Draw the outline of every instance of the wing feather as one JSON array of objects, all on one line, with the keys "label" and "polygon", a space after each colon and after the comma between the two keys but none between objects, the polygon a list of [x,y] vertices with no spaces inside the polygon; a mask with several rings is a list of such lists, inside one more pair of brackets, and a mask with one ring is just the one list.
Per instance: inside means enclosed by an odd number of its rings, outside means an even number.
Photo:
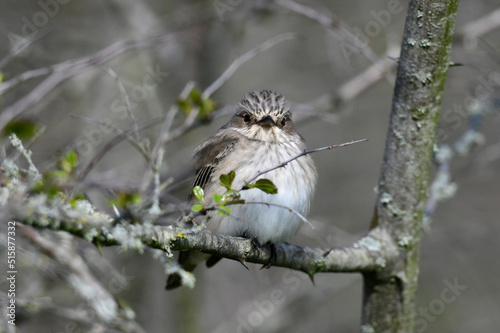
[{"label": "wing feather", "polygon": [[[204,142],[194,151],[195,159],[197,159],[196,166],[196,176],[194,181],[192,187],[199,186],[204,190],[206,186],[212,179],[212,177],[217,166],[222,160],[232,152],[238,139],[237,137],[229,136],[223,137],[218,133]],[[189,202],[192,198],[192,191],[188,198]]]}]

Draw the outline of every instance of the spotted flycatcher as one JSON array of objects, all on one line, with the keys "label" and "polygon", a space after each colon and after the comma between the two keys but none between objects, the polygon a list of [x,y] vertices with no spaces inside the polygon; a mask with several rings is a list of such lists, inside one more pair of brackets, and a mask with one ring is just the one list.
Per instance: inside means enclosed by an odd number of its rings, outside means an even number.
[{"label": "spotted flycatcher", "polygon": [[[199,186],[204,190],[207,207],[213,204],[213,194],[225,194],[225,189],[220,183],[219,176],[235,171],[235,176],[232,188],[239,189],[260,171],[269,169],[296,156],[305,150],[306,146],[303,138],[295,129],[291,119],[292,115],[286,100],[281,94],[268,90],[250,92],[240,102],[232,119],[214,135],[203,142],[196,148],[193,155],[196,161],[196,176],[193,186]],[[241,191],[241,198],[248,202],[270,203],[272,205],[258,204],[242,204],[231,206],[232,213],[228,216],[216,211],[211,211],[205,227],[208,231],[226,235],[256,238],[261,244],[282,242],[294,236],[303,222],[299,216],[287,209],[279,206],[286,206],[303,215],[307,215],[314,192],[317,176],[316,168],[312,159],[307,155],[294,160],[285,166],[266,173],[255,180],[265,178],[272,181],[278,190],[278,194],[268,194],[256,188]],[[199,262],[208,258],[207,266],[211,266],[217,262],[219,258],[193,251],[182,251],[179,256],[179,264],[187,271],[191,272]],[[175,273],[168,276],[166,289],[172,289],[181,285],[181,277]]]}]

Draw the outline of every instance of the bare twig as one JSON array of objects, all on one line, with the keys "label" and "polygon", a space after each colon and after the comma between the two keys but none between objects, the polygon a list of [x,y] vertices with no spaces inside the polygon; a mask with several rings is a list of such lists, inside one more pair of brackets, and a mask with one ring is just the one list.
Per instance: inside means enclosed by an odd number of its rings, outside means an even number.
[{"label": "bare twig", "polygon": [[397,68],[397,62],[393,61],[389,56],[396,54],[399,54],[400,50],[399,46],[392,46],[387,49],[386,56],[376,60],[373,64],[361,73],[359,74],[340,86],[336,94],[336,98],[338,102],[345,102],[350,101],[381,79],[387,76],[391,69]]},{"label": "bare twig", "polygon": [[340,22],[336,20],[329,16],[323,14],[310,7],[298,3],[293,1],[287,0],[275,0],[274,2],[279,5],[289,10],[302,15],[316,21],[325,27],[329,28],[333,28],[337,26]]},{"label": "bare twig", "polygon": [[138,126],[136,117],[132,111],[131,105],[130,103],[130,99],[121,80],[114,70],[110,68],[109,67],[106,71],[112,78],[116,80],[120,93],[122,96],[125,102],[126,108],[130,118],[132,119],[134,125],[133,126],[133,130],[135,137],[138,143],[140,140],[140,138],[137,127]]},{"label": "bare twig", "polygon": [[[149,184],[149,180],[151,176],[152,168],[152,161],[154,161],[159,151],[164,145],[168,140],[170,132],[173,121],[179,110],[179,105],[175,102],[170,108],[163,122],[163,125],[159,136],[151,153],[150,157],[150,161],[147,169],[146,169],[141,182],[140,181],[140,186],[139,191],[142,192],[146,189]],[[189,81],[185,86],[179,95],[179,100],[186,100],[195,85],[193,81]]]},{"label": "bare twig", "polygon": [[[6,56],[1,60],[0,61],[0,69],[2,68],[8,63],[16,56],[29,46],[44,36],[50,30],[46,28],[43,28],[39,30],[38,31],[34,36],[26,38],[19,36],[20,37],[18,38],[23,39],[17,43],[13,47],[7,56]],[[1,91],[0,94],[1,96]]]},{"label": "bare twig", "polygon": [[303,156],[313,153],[331,149],[338,148],[354,144],[361,142],[368,141],[368,139],[359,139],[361,140],[356,140],[345,143],[334,145],[319,148],[303,152],[271,168],[259,172],[249,180],[248,179],[247,183],[250,183],[260,176],[276,169],[284,167],[291,162]]},{"label": "bare twig", "polygon": [[52,90],[63,81],[73,75],[74,72],[71,69],[66,72],[54,72],[29,93],[27,95],[20,99],[12,105],[8,107],[0,113],[0,130],[4,128],[10,121],[18,116],[31,107],[38,103]]},{"label": "bare twig", "polygon": [[[118,135],[103,146],[96,154],[93,158],[87,165],[78,175],[78,180],[80,181],[84,179],[92,169],[105,155],[108,151],[118,144],[123,140],[129,137],[132,132],[133,134],[134,128],[132,127]],[[137,130],[139,131],[159,124],[163,117],[158,117],[153,119],[146,121],[138,125]]]},{"label": "bare twig", "polygon": [[457,36],[461,37],[466,45],[470,47],[475,46],[477,42],[477,38],[480,37],[497,28],[500,26],[500,8],[499,8],[482,17],[478,19],[468,23],[462,26],[457,32]]},{"label": "bare twig", "polygon": [[288,206],[273,203],[265,202],[259,202],[245,201],[242,205],[248,204],[252,205],[253,204],[260,205],[264,205],[278,207],[287,210],[295,215],[300,218],[303,222],[307,224],[314,230],[316,230],[315,226],[305,217],[300,213],[294,209]]},{"label": "bare twig", "polygon": [[43,81],[33,90],[15,103],[4,110],[0,115],[0,129],[4,128],[8,122],[18,116],[29,108],[35,105],[40,101],[52,90],[63,81],[82,72],[86,69],[102,64],[132,49],[136,49],[152,47],[179,38],[178,33],[165,36],[158,36],[136,40],[131,40],[119,41],[104,49],[92,55],[74,60],[67,61],[44,68],[29,71],[1,84],[0,85],[0,95],[4,93],[5,91],[26,80],[45,75],[50,74],[48,78]]},{"label": "bare twig", "polygon": [[88,302],[100,320],[108,325],[121,328],[126,332],[141,332],[143,331],[137,323],[127,318],[121,314],[120,307],[111,293],[103,287],[99,281],[95,278],[82,258],[75,252],[71,248],[59,246],[53,242],[43,237],[33,228],[26,226],[20,226],[24,236],[30,239],[35,244],[69,270],[65,277],[69,285],[84,299]]},{"label": "bare twig", "polygon": [[291,0],[274,0],[275,3],[291,11],[309,18],[317,22],[342,41],[344,40],[353,45],[356,49],[360,49],[367,59],[375,63],[378,59],[375,53],[368,46],[360,48],[356,46],[359,42],[357,37],[349,31],[346,24],[337,19],[336,20],[313,9],[302,4],[300,4]]},{"label": "bare twig", "polygon": [[239,67],[260,53],[267,50],[280,43],[284,41],[295,39],[298,37],[295,33],[285,33],[274,37],[261,44],[235,59],[227,69],[209,86],[203,91],[202,95],[204,99],[209,97],[225,83],[234,73]]},{"label": "bare twig", "polygon": [[138,127],[135,123],[129,131],[124,131],[118,128],[112,124],[96,120],[86,117],[78,115],[71,115],[72,117],[83,120],[89,123],[111,128],[117,135],[121,135],[125,136],[131,145],[135,148],[143,155],[147,161],[149,157],[148,153],[141,143],[137,138],[138,134],[134,138],[131,134],[136,132],[138,133]]}]

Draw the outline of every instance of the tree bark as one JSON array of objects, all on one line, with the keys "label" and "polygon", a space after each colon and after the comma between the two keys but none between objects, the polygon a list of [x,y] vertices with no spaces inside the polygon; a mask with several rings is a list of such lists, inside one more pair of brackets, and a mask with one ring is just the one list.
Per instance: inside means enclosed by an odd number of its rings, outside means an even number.
[{"label": "tree bark", "polygon": [[378,188],[378,195],[372,228],[385,230],[397,246],[399,255],[396,260],[380,270],[363,273],[364,281],[364,295],[361,332],[413,332],[414,304],[418,281],[418,266],[423,214],[426,198],[434,142],[440,107],[449,65],[449,58],[457,8],[457,0],[412,0],[409,4],[402,45],[383,162]]}]

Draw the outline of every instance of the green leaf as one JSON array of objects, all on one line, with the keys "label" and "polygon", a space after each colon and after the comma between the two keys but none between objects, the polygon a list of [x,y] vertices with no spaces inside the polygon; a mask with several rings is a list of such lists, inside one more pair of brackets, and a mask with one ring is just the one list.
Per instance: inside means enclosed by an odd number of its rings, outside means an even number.
[{"label": "green leaf", "polygon": [[204,193],[203,189],[199,186],[195,186],[192,191],[195,198],[198,202],[203,203],[204,201]]},{"label": "green leaf", "polygon": [[224,215],[228,215],[227,216],[231,215],[231,210],[227,207],[222,205],[218,207],[218,211]]},{"label": "green leaf", "polygon": [[219,194],[214,194],[213,197],[215,203],[217,204],[221,202],[222,200],[223,202],[223,196]]},{"label": "green leaf", "polygon": [[274,183],[267,179],[259,179],[254,185],[253,183],[251,187],[257,188],[261,190],[266,193],[271,194],[277,194],[278,192],[278,190]]},{"label": "green leaf", "polygon": [[76,194],[71,198],[69,202],[71,206],[71,207],[75,208],[76,207],[76,203],[81,200],[85,200],[85,196],[82,194]]},{"label": "green leaf", "polygon": [[72,150],[66,154],[66,161],[68,162],[72,169],[73,169],[77,166],[78,162],[78,154],[76,151]]},{"label": "green leaf", "polygon": [[203,210],[203,206],[199,204],[196,204],[192,206],[191,209],[193,212],[197,212]]},{"label": "green leaf", "polygon": [[231,173],[221,175],[220,178],[220,185],[224,186],[227,190],[231,190],[232,183],[234,180],[235,176],[235,172],[234,170],[230,172]]},{"label": "green leaf", "polygon": [[200,105],[202,100],[201,97],[202,95],[199,89],[193,88],[195,89],[192,89],[189,95],[189,97],[196,105]]},{"label": "green leaf", "polygon": [[206,98],[201,101],[199,117],[203,120],[209,120],[210,118],[211,113],[216,109],[217,105],[212,99],[208,98]]},{"label": "green leaf", "polygon": [[64,170],[52,170],[54,171],[49,171],[45,173],[44,172],[44,176],[50,180],[54,181],[55,180],[64,180],[68,177],[68,173]]},{"label": "green leaf", "polygon": [[13,133],[15,133],[21,140],[30,138],[34,136],[38,131],[40,126],[36,123],[30,120],[26,119],[20,119],[16,120],[12,120],[6,125],[2,131],[2,136],[7,136]]},{"label": "green leaf", "polygon": [[128,207],[137,205],[141,203],[142,199],[142,198],[138,193],[130,192],[121,192],[114,198],[112,198],[108,201],[110,205],[114,205],[119,208],[126,208]]}]

